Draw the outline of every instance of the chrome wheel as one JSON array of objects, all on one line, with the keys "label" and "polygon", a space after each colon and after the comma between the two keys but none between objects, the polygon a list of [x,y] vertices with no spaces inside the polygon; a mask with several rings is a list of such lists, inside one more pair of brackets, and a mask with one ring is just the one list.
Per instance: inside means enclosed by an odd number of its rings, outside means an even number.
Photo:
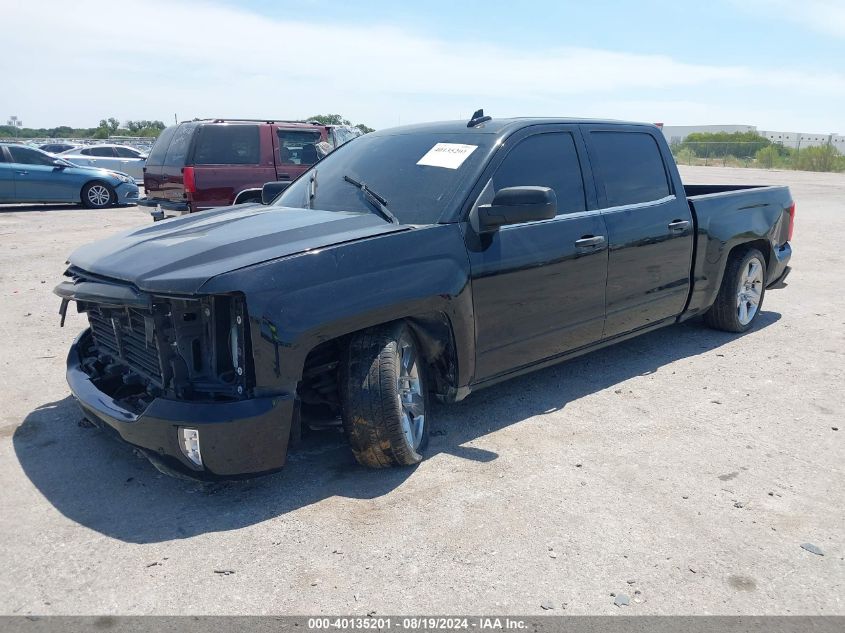
[{"label": "chrome wheel", "polygon": [[758,311],[763,291],[763,272],[764,268],[762,262],[756,258],[751,258],[745,266],[741,274],[737,295],[737,317],[740,324],[744,326],[751,322]]},{"label": "chrome wheel", "polygon": [[403,433],[409,446],[415,450],[419,448],[423,438],[425,422],[425,404],[415,346],[412,340],[404,336],[399,341],[399,370],[397,380],[397,388],[399,401],[401,408],[401,421]]},{"label": "chrome wheel", "polygon": [[111,194],[105,186],[100,184],[95,184],[88,188],[87,197],[92,206],[99,207],[105,206],[109,204],[111,200]]}]

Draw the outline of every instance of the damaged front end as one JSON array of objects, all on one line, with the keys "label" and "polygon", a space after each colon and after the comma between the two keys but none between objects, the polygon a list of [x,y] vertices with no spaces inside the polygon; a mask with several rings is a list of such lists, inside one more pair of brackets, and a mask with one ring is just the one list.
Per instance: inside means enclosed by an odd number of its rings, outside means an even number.
[{"label": "damaged front end", "polygon": [[75,300],[78,312],[86,314],[92,334],[81,351],[81,365],[96,387],[133,412],[141,412],[156,396],[188,401],[212,402],[237,400],[248,396],[251,377],[247,367],[248,332],[243,298],[237,295],[226,295],[183,298],[148,295],[127,287],[89,279],[70,269],[75,281],[60,283],[55,292],[65,300]]},{"label": "damaged front end", "polygon": [[123,439],[141,448],[163,469],[202,473],[211,477],[258,473],[276,469],[283,464],[288,438],[279,419],[269,413],[289,404],[286,396],[254,398],[249,322],[243,295],[229,294],[178,297],[148,294],[122,282],[97,277],[71,267],[66,274],[72,279],[57,286],[54,292],[62,298],[62,322],[69,302],[74,301],[79,312],[87,315],[90,329],[77,339],[68,361],[68,381],[87,416],[118,431]]}]

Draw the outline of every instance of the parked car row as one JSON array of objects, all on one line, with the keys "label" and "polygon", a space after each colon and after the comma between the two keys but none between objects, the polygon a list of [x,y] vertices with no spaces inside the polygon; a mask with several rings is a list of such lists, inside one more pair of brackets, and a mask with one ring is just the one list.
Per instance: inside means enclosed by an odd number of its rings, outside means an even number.
[{"label": "parked car row", "polygon": [[98,167],[82,166],[35,148],[13,143],[0,143],[0,203],[80,203],[89,208],[103,208],[120,204],[136,204],[139,197],[139,189],[132,177],[124,173]]}]

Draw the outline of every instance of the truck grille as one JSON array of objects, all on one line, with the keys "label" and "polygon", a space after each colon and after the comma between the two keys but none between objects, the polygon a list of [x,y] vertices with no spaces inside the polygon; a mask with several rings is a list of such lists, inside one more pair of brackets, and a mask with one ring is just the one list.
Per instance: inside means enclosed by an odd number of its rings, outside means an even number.
[{"label": "truck grille", "polygon": [[148,342],[147,332],[152,331],[147,324],[147,317],[142,313],[133,309],[114,311],[105,311],[99,308],[90,308],[87,313],[95,344],[101,351],[110,356],[116,361],[126,365],[129,369],[145,377],[161,387],[163,383],[159,351],[154,338]]}]

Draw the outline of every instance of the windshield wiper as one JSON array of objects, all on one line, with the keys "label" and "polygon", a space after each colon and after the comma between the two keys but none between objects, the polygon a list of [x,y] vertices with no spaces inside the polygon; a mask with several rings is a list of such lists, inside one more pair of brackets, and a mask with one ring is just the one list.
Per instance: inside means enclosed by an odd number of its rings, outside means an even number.
[{"label": "windshield wiper", "polygon": [[387,201],[381,196],[368,187],[365,183],[356,180],[347,175],[343,175],[343,179],[360,189],[364,195],[365,199],[369,202],[384,219],[395,224],[400,224],[399,220],[387,207]]}]

